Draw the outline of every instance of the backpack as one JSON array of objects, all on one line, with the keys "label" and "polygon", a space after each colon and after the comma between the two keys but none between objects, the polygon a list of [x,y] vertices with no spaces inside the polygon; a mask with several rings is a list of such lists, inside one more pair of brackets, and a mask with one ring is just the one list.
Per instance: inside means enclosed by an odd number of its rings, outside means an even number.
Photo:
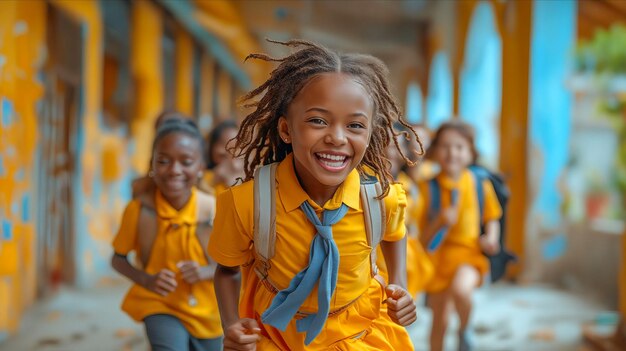
[{"label": "backpack", "polygon": [[[254,183],[254,234],[255,260],[254,269],[261,280],[269,283],[277,290],[274,284],[269,281],[268,272],[271,267],[271,260],[275,254],[276,226],[276,170],[278,163],[274,163],[260,167],[255,170]],[[370,260],[372,277],[378,279],[378,269],[376,263],[376,251],[385,230],[385,202],[377,197],[382,193],[380,185],[375,177],[362,177],[360,189],[361,201],[365,218],[365,226],[368,243],[371,247]]]},{"label": "backpack", "polygon": [[[487,180],[492,184],[498,201],[502,209],[502,215],[499,220],[500,228],[500,236],[499,240],[501,249],[500,252],[492,256],[487,256],[490,262],[490,269],[491,281],[495,282],[502,278],[506,272],[506,268],[509,262],[517,262],[517,257],[505,248],[506,230],[506,207],[510,196],[510,192],[503,178],[499,175],[490,171],[484,167],[475,164],[469,167],[469,169],[474,177],[479,207],[480,229],[479,233],[483,236],[485,228],[482,218],[483,218],[485,197],[483,185],[483,181]],[[430,193],[430,204],[428,212],[429,218],[435,215],[440,211],[441,201],[440,187],[435,177],[428,182],[428,186]],[[445,234],[445,228],[438,232],[428,245],[429,251],[435,250],[443,241]],[[452,194],[452,202],[456,201],[454,191]]]}]

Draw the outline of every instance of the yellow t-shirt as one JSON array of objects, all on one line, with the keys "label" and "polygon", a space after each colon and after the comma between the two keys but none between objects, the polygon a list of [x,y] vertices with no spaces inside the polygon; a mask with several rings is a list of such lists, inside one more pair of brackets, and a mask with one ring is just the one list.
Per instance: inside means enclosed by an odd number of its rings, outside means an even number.
[{"label": "yellow t-shirt", "polygon": [[[122,304],[122,309],[137,321],[142,321],[145,317],[155,314],[169,314],[177,317],[195,338],[214,338],[222,335],[221,323],[213,285],[213,281],[201,281],[192,286],[184,281],[176,265],[182,260],[193,260],[202,265],[208,264],[205,252],[196,235],[197,219],[197,194],[194,188],[188,203],[179,211],[173,208],[157,190],[155,198],[157,231],[145,270],[149,274],[156,274],[162,269],[167,269],[176,273],[178,286],[175,291],[164,297],[135,284],[131,287]],[[139,252],[138,221],[141,208],[140,200],[136,199],[128,204],[123,215],[121,226],[113,242],[114,251],[118,254],[126,255],[132,251]],[[194,298],[197,303],[190,303]]]},{"label": "yellow t-shirt", "polygon": [[[340,254],[340,259],[336,291],[331,303],[331,310],[345,305],[357,298],[368,288],[371,279],[369,258],[370,252],[365,232],[364,218],[360,200],[360,178],[357,171],[353,170],[331,199],[322,208],[314,202],[310,198],[300,185],[295,173],[291,153],[277,168],[276,176],[277,186],[275,255],[271,262],[270,279],[280,289],[286,288],[294,276],[308,265],[310,244],[316,232],[313,226],[298,206],[308,200],[318,214],[324,209],[338,209],[343,202],[350,208],[344,218],[333,226],[333,235]],[[230,188],[217,197],[217,211],[214,231],[221,233],[218,241],[211,238],[209,244],[209,254],[220,264],[227,266],[240,266],[252,261],[254,257],[253,238],[253,207],[254,199],[253,182],[249,181],[237,186]],[[405,195],[401,187],[393,185],[385,199],[386,217],[386,232],[382,240],[395,241],[402,239],[405,234],[404,219]],[[301,311],[317,311],[317,289],[314,289],[301,307]]]}]

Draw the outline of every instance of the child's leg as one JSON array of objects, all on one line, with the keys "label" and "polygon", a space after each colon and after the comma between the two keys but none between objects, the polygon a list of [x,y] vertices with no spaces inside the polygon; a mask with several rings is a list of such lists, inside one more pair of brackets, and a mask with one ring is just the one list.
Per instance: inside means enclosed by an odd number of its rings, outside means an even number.
[{"label": "child's leg", "polygon": [[452,301],[448,291],[444,292],[428,295],[428,301],[433,314],[432,324],[430,338],[430,351],[443,351],[444,339],[452,306]]},{"label": "child's leg", "polygon": [[472,294],[474,290],[478,285],[480,281],[480,276],[478,271],[474,267],[467,265],[463,265],[458,268],[456,272],[449,290],[460,320],[460,333],[464,332],[469,322],[472,308]]},{"label": "child's leg", "polygon": [[148,315],[144,320],[145,329],[152,351],[185,351],[189,350],[189,334],[182,323],[174,316],[163,314]]}]

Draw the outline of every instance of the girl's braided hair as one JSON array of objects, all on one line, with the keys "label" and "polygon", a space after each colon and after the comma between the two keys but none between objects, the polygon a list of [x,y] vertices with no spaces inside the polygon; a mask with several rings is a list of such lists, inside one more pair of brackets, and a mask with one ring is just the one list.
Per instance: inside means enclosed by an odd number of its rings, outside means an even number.
[{"label": "girl's braided hair", "polygon": [[[244,107],[254,109],[243,121],[234,143],[229,149],[235,157],[244,157],[245,181],[253,178],[255,169],[259,166],[283,160],[292,150],[291,145],[283,142],[278,134],[278,121],[281,116],[286,116],[288,106],[301,89],[312,77],[324,73],[335,72],[349,75],[363,86],[368,92],[374,103],[374,110],[370,142],[363,159],[357,169],[361,175],[373,173],[380,181],[383,192],[381,198],[387,195],[393,178],[389,170],[390,166],[385,150],[391,139],[407,163],[414,164],[407,157],[398,143],[398,137],[402,136],[406,138],[414,136],[420,145],[420,153],[424,152],[415,130],[402,118],[400,110],[390,91],[387,79],[388,70],[382,61],[370,55],[358,54],[342,54],[334,52],[320,45],[304,40],[275,41],[267,39],[270,42],[298,49],[283,58],[274,58],[264,54],[250,54],[246,59],[258,59],[266,61],[279,62],[278,67],[273,70],[268,80],[242,97],[240,101]],[[410,132],[397,132],[393,127],[397,121]]]}]

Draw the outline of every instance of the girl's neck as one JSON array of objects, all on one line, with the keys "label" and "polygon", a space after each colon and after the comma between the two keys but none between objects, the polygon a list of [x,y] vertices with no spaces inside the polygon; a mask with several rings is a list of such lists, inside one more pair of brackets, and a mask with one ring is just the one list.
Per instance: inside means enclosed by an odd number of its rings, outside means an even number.
[{"label": "girl's neck", "polygon": [[311,177],[301,177],[298,171],[297,164],[294,158],[294,170],[297,178],[300,185],[303,189],[313,201],[321,207],[323,207],[325,203],[333,197],[339,186],[330,186],[324,185],[318,182],[315,178]]},{"label": "girl's neck", "polygon": [[166,201],[177,211],[180,211],[189,201],[192,193],[190,188],[190,190],[189,190],[183,194],[177,196],[169,197],[165,194],[161,193]]},{"label": "girl's neck", "polygon": [[448,170],[444,171],[444,173],[446,176],[454,181],[458,181],[460,178],[463,172],[463,170],[457,171],[459,172],[447,171]]}]

